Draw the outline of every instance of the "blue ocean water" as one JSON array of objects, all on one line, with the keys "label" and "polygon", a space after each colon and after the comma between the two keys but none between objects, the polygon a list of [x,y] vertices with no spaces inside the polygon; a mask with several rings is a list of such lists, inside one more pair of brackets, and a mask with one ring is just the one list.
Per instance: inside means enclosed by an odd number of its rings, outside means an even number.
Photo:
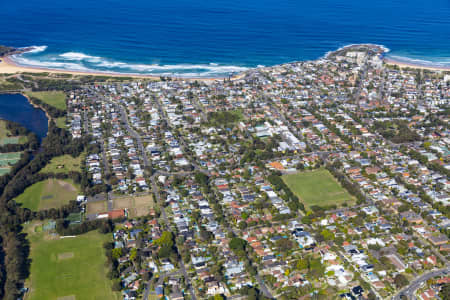
[{"label": "blue ocean water", "polygon": [[35,51],[15,58],[21,64],[45,67],[81,70],[100,70],[113,72],[195,76],[221,76],[261,65],[271,65],[293,61],[315,59],[322,56],[327,52],[349,44],[362,43],[382,44],[391,50],[388,55],[425,64],[450,65],[450,0],[425,1],[421,0],[386,0],[370,1],[348,0],[333,1],[329,0],[313,1],[291,0],[136,0],[132,1],[116,0],[80,0],[74,1],[28,0],[24,1],[0,1],[0,43],[20,47],[36,45]]}]

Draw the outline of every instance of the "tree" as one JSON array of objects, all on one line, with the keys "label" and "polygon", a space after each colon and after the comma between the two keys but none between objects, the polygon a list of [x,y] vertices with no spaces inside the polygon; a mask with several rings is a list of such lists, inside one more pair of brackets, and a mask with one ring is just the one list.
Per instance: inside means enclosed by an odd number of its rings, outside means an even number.
[{"label": "tree", "polygon": [[116,260],[120,258],[122,255],[122,248],[114,248],[116,249],[112,249],[112,258]]},{"label": "tree", "polygon": [[142,277],[144,281],[148,281],[153,277],[153,273],[149,271],[144,273],[143,273]]},{"label": "tree", "polygon": [[321,234],[323,237],[325,241],[329,241],[334,239],[334,234],[330,231],[326,229],[322,230]]},{"label": "tree", "polygon": [[299,270],[303,270],[308,268],[309,267],[309,263],[307,259],[303,259],[303,258],[301,259],[297,262],[296,267]]},{"label": "tree", "polygon": [[154,243],[159,246],[162,247],[166,247],[170,248],[173,247],[174,244],[173,239],[173,235],[172,233],[168,231],[164,231],[159,239],[155,240]]},{"label": "tree", "polygon": [[130,252],[130,260],[134,261],[133,260],[137,257],[137,250],[136,248],[132,248]]},{"label": "tree", "polygon": [[275,242],[276,247],[277,245],[278,250],[282,252],[286,252],[292,249],[293,249],[294,245],[293,242],[286,238],[281,238]]},{"label": "tree", "polygon": [[405,286],[409,283],[408,279],[403,275],[402,274],[398,274],[394,279],[394,282],[397,288],[401,288]]},{"label": "tree", "polygon": [[245,255],[245,250],[247,243],[245,240],[235,237],[234,237],[230,240],[229,245],[230,249],[238,255],[241,256]]},{"label": "tree", "polygon": [[446,283],[447,284],[444,284],[441,288],[439,295],[442,299],[450,299],[450,284]]},{"label": "tree", "polygon": [[199,184],[203,186],[209,185],[208,184],[209,179],[207,175],[206,175],[201,172],[196,172],[195,175],[195,181]]},{"label": "tree", "polygon": [[244,221],[240,221],[238,225],[240,230],[243,230],[247,228],[247,223]]},{"label": "tree", "polygon": [[210,241],[212,240],[214,236],[213,233],[207,230],[202,226],[200,226],[200,238],[204,241]]}]

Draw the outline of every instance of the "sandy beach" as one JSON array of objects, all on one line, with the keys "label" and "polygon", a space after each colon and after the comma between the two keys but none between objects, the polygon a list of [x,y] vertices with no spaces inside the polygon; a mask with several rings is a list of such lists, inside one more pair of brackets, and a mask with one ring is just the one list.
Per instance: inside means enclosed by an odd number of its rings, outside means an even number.
[{"label": "sandy beach", "polygon": [[410,63],[403,62],[394,60],[389,58],[384,58],[384,62],[388,65],[393,65],[397,66],[401,68],[411,68],[427,70],[436,71],[450,72],[450,67],[440,67],[430,66],[426,66]]},{"label": "sandy beach", "polygon": [[[100,76],[123,77],[141,78],[143,79],[160,80],[160,76],[139,74],[116,73],[108,72],[94,72],[76,71],[55,69],[34,67],[21,66],[16,63],[10,58],[7,56],[3,56],[5,57],[0,57],[0,74],[12,74],[24,72],[33,73],[41,73],[45,72],[53,74],[62,74],[83,75]],[[175,80],[198,81],[211,81],[222,80],[225,78],[192,78],[174,77],[170,77]]]},{"label": "sandy beach", "polygon": [[[41,73],[46,72],[52,74],[64,74],[81,75],[100,76],[123,77],[128,77],[155,80],[160,80],[160,76],[139,74],[116,73],[110,72],[103,72],[99,71],[97,72],[77,71],[35,67],[23,66],[16,64],[10,57],[6,56],[4,57],[0,57],[0,74],[12,74],[25,72],[32,73]],[[450,67],[445,67],[425,66],[399,61],[385,57],[383,60],[385,64],[397,66],[401,68],[411,68],[428,70],[437,71],[450,72]],[[174,80],[199,81],[210,82],[225,79],[223,78],[198,78],[170,77]],[[232,77],[231,79],[238,80],[245,74],[241,73]]]}]

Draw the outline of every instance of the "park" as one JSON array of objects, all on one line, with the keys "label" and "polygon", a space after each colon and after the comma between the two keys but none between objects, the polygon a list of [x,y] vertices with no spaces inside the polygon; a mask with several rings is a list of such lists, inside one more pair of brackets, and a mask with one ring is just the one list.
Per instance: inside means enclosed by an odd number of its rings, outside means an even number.
[{"label": "park", "polygon": [[349,205],[353,204],[355,200],[339,183],[328,170],[322,168],[314,170],[299,172],[295,174],[290,174],[282,176],[283,181],[284,181],[295,195],[299,197],[300,201],[304,203],[307,208],[311,208],[313,206],[319,206],[324,207],[332,205],[340,206],[345,203]]},{"label": "park", "polygon": [[95,231],[72,237],[60,237],[44,224],[34,222],[25,226],[25,231],[31,244],[31,275],[26,284],[30,291],[26,299],[31,300],[45,299],[54,300],[107,299],[119,299],[119,295],[111,291],[112,282],[107,279],[107,272],[105,251],[102,245],[111,239],[111,235],[105,235]]}]

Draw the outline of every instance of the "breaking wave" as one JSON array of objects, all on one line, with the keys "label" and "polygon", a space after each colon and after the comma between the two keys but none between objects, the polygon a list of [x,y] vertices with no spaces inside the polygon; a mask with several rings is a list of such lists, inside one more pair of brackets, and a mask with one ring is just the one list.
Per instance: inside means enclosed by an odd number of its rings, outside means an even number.
[{"label": "breaking wave", "polygon": [[34,46],[26,47],[27,49],[27,53],[35,53],[44,52],[47,48],[48,47],[44,45],[42,46]]},{"label": "breaking wave", "polygon": [[[250,68],[245,66],[225,65],[216,63],[202,64],[148,64],[124,62],[78,52],[53,53],[47,52],[47,46],[33,46],[24,48],[27,52],[12,56],[11,59],[20,65],[33,67],[66,70],[90,72],[126,74],[152,75],[159,76],[196,77],[225,77],[230,75],[248,70]],[[403,56],[398,53],[392,53],[386,46],[370,44],[382,48],[386,58],[395,61],[412,65],[450,68],[450,58],[436,57],[426,59]],[[353,46],[350,44],[339,48],[338,50]],[[326,53],[323,57],[327,57],[332,51]],[[265,65],[257,65],[260,68]]]},{"label": "breaking wave", "polygon": [[432,60],[429,60],[421,58],[414,58],[397,55],[389,54],[387,58],[400,63],[404,63],[414,65],[426,67],[441,67],[450,68],[450,58],[437,57]]},{"label": "breaking wave", "polygon": [[100,57],[87,55],[82,53],[74,52],[69,52],[61,54],[58,56],[66,60],[78,61],[82,61],[85,60],[91,62],[101,62],[102,58]]},{"label": "breaking wave", "polygon": [[48,48],[45,46],[33,46],[24,54],[14,55],[10,58],[19,65],[34,67],[77,71],[96,72],[132,74],[140,74],[189,77],[222,77],[247,70],[249,68],[241,66],[221,65],[216,63],[202,64],[176,64],[172,65],[168,64],[163,65],[157,64],[144,64],[130,63],[108,59],[98,56],[94,56],[79,52],[67,52],[60,54],[50,54],[42,53]]},{"label": "breaking wave", "polygon": [[25,57],[21,55],[13,55],[11,58],[14,62],[20,64],[18,65],[26,66],[42,68],[57,69],[65,70],[84,71],[90,71],[90,72],[94,71],[79,64],[75,63],[54,62],[50,61],[43,61],[31,59]]}]

